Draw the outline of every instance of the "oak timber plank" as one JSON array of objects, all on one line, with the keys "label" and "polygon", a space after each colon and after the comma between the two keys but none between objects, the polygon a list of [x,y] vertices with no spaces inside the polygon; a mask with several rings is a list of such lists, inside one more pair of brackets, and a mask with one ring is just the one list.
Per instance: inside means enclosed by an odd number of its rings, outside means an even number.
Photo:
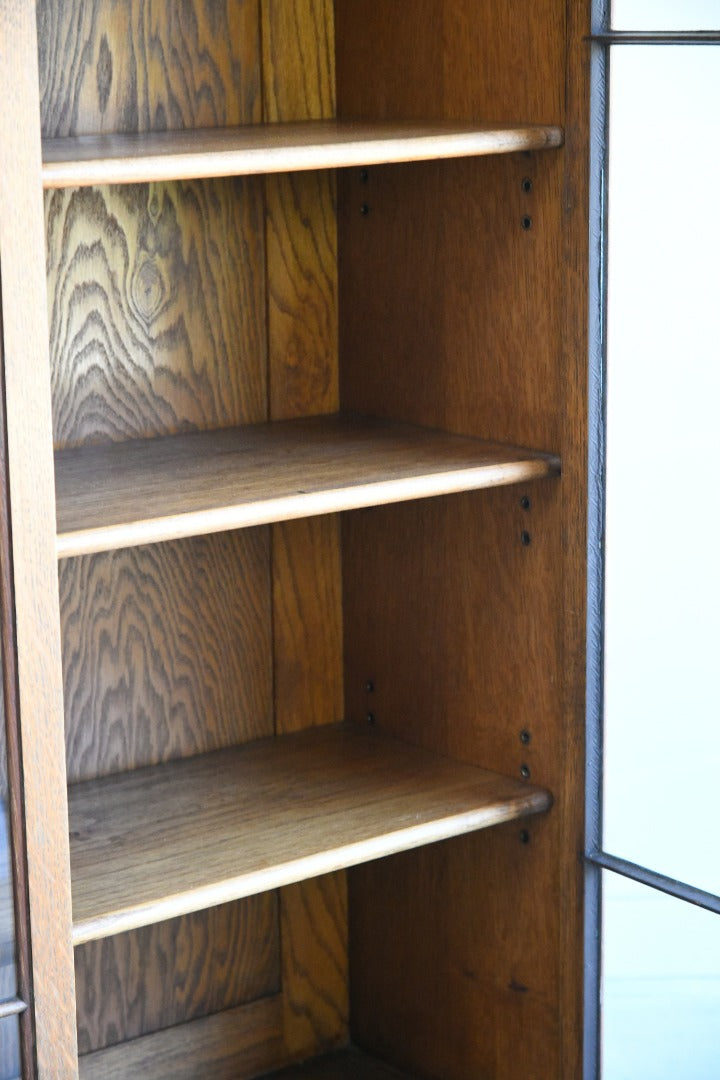
[{"label": "oak timber plank", "polygon": [[[517,777],[525,764],[533,781],[556,793],[566,782],[565,744],[558,734],[562,659],[557,613],[562,610],[562,551],[559,524],[562,481],[378,508],[344,518],[343,527],[347,719],[361,720],[371,703],[377,729],[399,738],[411,738],[431,750]],[[365,867],[349,873],[353,1038],[379,1055],[431,1075],[540,1080],[558,1074],[558,937],[562,931],[557,890],[560,877],[560,815],[572,809],[556,802],[553,814]],[[377,896],[393,897],[377,920]],[[373,678],[374,692],[367,696],[361,680]]]},{"label": "oak timber plank", "polygon": [[311,726],[336,722],[343,717],[342,604],[340,533],[340,515],[329,514],[321,516],[277,523],[272,528],[274,695],[276,732],[284,734]]},{"label": "oak timber plank", "polygon": [[74,940],[76,944],[293,882],[547,809],[552,797],[543,789],[431,754],[403,742],[379,737],[371,729],[332,725],[186,760],[76,785],[70,789],[71,844],[74,908]]},{"label": "oak timber plank", "polygon": [[60,451],[56,456],[58,553],[61,557],[367,506],[521,482],[558,473],[558,459],[549,455],[376,420],[335,417],[320,417],[228,430]]},{"label": "oak timber plank", "polygon": [[46,193],[45,202],[54,437],[56,448],[265,421],[266,411],[264,236],[262,184],[257,178],[65,190]]},{"label": "oak timber plank", "polygon": [[59,567],[60,608],[64,626],[62,641],[68,782],[72,783],[239,744],[273,733],[270,577],[270,531],[262,527],[63,560]]},{"label": "oak timber plank", "polygon": [[237,1080],[258,1075],[276,1067],[283,1061],[284,1051],[280,1037],[282,1005],[278,994],[253,1003],[128,1041],[82,1057],[80,1061],[80,1077],[84,1080],[126,1080],[130,1077],[141,1077],[145,1080],[197,1080],[201,1077],[210,1077],[214,1080]]},{"label": "oak timber plank", "polygon": [[259,32],[256,0],[219,0],[210,4],[197,0],[161,7],[138,0],[37,0],[42,135],[56,137],[92,134],[248,124],[260,120],[259,69]]},{"label": "oak timber plank", "polygon": [[[370,168],[365,183],[357,169],[338,173],[340,288],[341,409],[512,443],[561,450],[562,413],[558,405],[566,391],[560,368],[562,299],[562,154],[538,154],[420,163],[409,169],[394,167]],[[371,209],[365,217],[357,211],[362,202]]]},{"label": "oak timber plank", "polygon": [[89,135],[43,141],[42,181],[46,188],[88,186],[298,171],[506,153],[561,146],[563,137],[560,128],[540,125],[461,125],[449,123],[400,124],[396,123],[374,124],[322,120],[301,122],[135,134]]},{"label": "oak timber plank", "polygon": [[588,591],[587,570],[588,447],[589,387],[589,334],[588,305],[591,239],[587,225],[591,183],[590,168],[591,67],[582,51],[591,30],[591,13],[587,4],[567,5],[565,72],[566,88],[566,122],[571,133],[564,152],[565,168],[563,208],[564,276],[566,295],[573,300],[564,304],[563,347],[564,417],[563,447],[571,466],[563,481],[562,528],[563,572],[562,626],[563,644],[562,692],[560,744],[566,764],[558,791],[564,810],[559,816],[559,851],[563,853],[559,919],[561,928],[557,949],[559,958],[560,1080],[572,1080],[583,1071],[583,994],[584,870],[570,855],[584,844],[584,822],[586,749],[585,744],[587,649],[586,636]]},{"label": "oak timber plank", "polygon": [[[3,608],[14,611],[14,640],[5,641],[4,648],[16,650],[16,677],[23,790],[30,948],[32,957],[32,984],[22,986],[29,996],[33,1015],[23,1020],[25,1049],[33,1058],[25,1066],[42,1080],[77,1077],[73,957],[70,934],[71,920],[59,620],[57,604],[57,568],[54,564],[52,440],[41,181],[36,15],[34,3],[12,0],[0,5],[0,74],[5,92],[0,117],[0,221],[2,374],[6,423],[0,465],[6,475],[9,509],[12,572],[11,595],[3,597]],[[11,552],[2,551],[4,564]]]},{"label": "oak timber plank", "polygon": [[336,6],[336,55],[338,116],[343,119],[362,116],[366,120],[418,120],[429,117],[471,122],[485,117],[512,124],[520,117],[529,123],[561,123],[564,100],[564,31],[565,5],[557,0],[536,0],[520,19],[516,8],[504,0],[489,0],[480,5],[474,0],[412,0],[412,16],[408,16],[408,0],[389,0],[370,9],[366,0],[345,0]]},{"label": "oak timber plank", "polygon": [[350,1048],[286,1069],[267,1078],[267,1080],[409,1080],[408,1074],[400,1072],[392,1067],[353,1048]]},{"label": "oak timber plank", "polygon": [[[377,728],[515,776],[523,764],[558,796],[554,813],[521,826],[508,825],[349,871],[352,1036],[365,1047],[422,1074],[458,1080],[540,1080],[577,1077],[582,1069],[562,1055],[582,997],[578,972],[577,895],[582,804],[575,778],[582,720],[577,698],[572,722],[563,703],[566,664],[583,664],[582,645],[563,626],[582,624],[584,602],[567,551],[585,543],[577,518],[585,497],[561,483],[435,500],[344,516],[343,535],[347,719],[360,718],[372,703]],[[584,281],[566,277],[565,252],[581,263],[586,249],[586,190],[567,169],[567,147],[562,151],[368,170],[367,181],[351,171],[338,173],[342,408],[560,452],[573,454],[573,474],[580,479],[586,458],[566,434],[583,423],[586,412],[573,384],[588,352],[580,337],[565,342],[564,325],[586,318]],[[471,122],[475,116],[557,123],[582,145],[589,115],[579,108],[566,116],[566,58],[586,68],[578,33],[568,50],[566,20],[587,23],[587,5],[538,0],[519,9],[505,0],[415,0],[388,0],[381,5],[345,0],[336,6],[338,117],[417,119],[425,114]],[[377,919],[377,896],[391,898]],[[374,678],[374,693],[363,693],[366,678]],[[371,208],[367,217],[357,213],[360,200]],[[576,588],[562,591],[569,573]]]},{"label": "oak timber plank", "polygon": [[[277,421],[338,411],[338,341],[337,248],[334,173],[276,175],[265,177],[269,420]],[[279,523],[272,530],[273,613],[276,732],[284,733],[342,718],[342,649],[339,518],[330,516]],[[333,118],[335,109],[334,6],[331,0],[264,0],[260,3],[263,55],[263,119],[272,123]]]},{"label": "oak timber plank", "polygon": [[78,1042],[80,1055],[236,1007],[276,993],[280,990],[280,943],[277,892],[269,892],[189,914],[134,931],[78,946],[75,951],[78,1012]]},{"label": "oak timber plank", "polygon": [[[320,171],[266,175],[263,180],[265,198],[267,293],[268,418],[273,421],[334,412],[338,409],[338,337],[336,175],[331,169]],[[272,528],[273,665],[276,734],[334,722],[343,715],[340,532],[339,514],[276,523]],[[312,1057],[348,1042],[347,890],[344,870],[291,885],[279,891],[283,998],[283,1036],[288,1060]],[[334,0],[260,0],[264,121],[269,123],[330,119],[335,115]]]},{"label": "oak timber plank", "polygon": [[294,883],[280,890],[280,912],[284,1037],[288,1060],[305,1059],[346,1044],[348,1039],[349,1004],[348,924],[347,877],[344,869]]}]

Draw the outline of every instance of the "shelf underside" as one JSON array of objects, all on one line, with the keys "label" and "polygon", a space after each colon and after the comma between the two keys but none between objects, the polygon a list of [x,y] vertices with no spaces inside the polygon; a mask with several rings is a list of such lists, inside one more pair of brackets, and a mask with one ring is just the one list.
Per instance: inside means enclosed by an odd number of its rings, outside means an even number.
[{"label": "shelf underside", "polygon": [[328,416],[208,432],[66,450],[56,453],[57,547],[59,558],[399,501],[527,481],[559,473],[559,460],[554,456],[410,426],[369,419]]},{"label": "shelf underside", "polygon": [[42,175],[45,188],[257,174],[506,153],[555,147],[562,145],[562,129],[552,126],[530,125],[515,126],[436,123],[368,123],[353,121],[320,120],[316,121],[138,134],[91,135],[44,140]]},{"label": "shelf underside", "polygon": [[316,729],[72,786],[69,792],[74,944],[99,938],[545,810],[552,803],[549,793],[540,788],[436,755],[365,728],[338,725]]}]

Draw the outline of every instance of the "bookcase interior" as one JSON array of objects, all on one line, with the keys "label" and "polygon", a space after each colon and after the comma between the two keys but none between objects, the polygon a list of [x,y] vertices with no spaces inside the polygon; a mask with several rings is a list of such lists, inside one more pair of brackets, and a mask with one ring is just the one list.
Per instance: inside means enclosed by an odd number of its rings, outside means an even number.
[{"label": "bookcase interior", "polygon": [[579,961],[575,840],[580,825],[566,624],[569,515],[564,473],[577,459],[567,358],[567,15],[562,0],[509,5],[502,0],[232,0],[160,5],[139,0],[37,0],[59,588],[80,1076],[231,1080],[268,1074],[311,1080],[503,1080],[571,1076],[578,1049],[567,1007],[577,996]]}]

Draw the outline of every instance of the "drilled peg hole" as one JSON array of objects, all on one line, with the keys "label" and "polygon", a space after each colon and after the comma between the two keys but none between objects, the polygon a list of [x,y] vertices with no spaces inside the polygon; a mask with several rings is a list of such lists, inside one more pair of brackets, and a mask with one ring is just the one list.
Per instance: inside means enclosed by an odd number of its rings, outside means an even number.
[{"label": "drilled peg hole", "polygon": [[531,508],[531,500],[529,496],[523,496],[520,501],[520,504],[523,510],[528,510]]},{"label": "drilled peg hole", "polygon": [[532,191],[533,184],[531,179],[528,177],[524,177],[521,183],[522,190],[526,193],[528,193]]},{"label": "drilled peg hole", "polygon": [[362,216],[367,216],[370,212],[370,208],[367,203],[363,203],[360,207],[360,212]]},{"label": "drilled peg hole", "polygon": [[523,745],[529,745],[531,741],[531,734],[529,730],[523,729],[520,733],[520,740]]},{"label": "drilled peg hole", "polygon": [[376,720],[374,713],[370,712],[368,712],[366,717],[368,725],[374,725]]},{"label": "drilled peg hole", "polygon": [[525,844],[529,844],[530,840],[530,832],[526,829],[521,829],[519,836],[521,843]]},{"label": "drilled peg hole", "polygon": [[521,542],[523,546],[529,546],[531,543],[531,536],[529,532],[524,529],[521,533]]},{"label": "drilled peg hole", "polygon": [[363,183],[367,183],[369,179],[369,173],[367,168],[361,168],[359,175],[360,181]]},{"label": "drilled peg hole", "polygon": [[522,764],[520,768],[520,773],[523,779],[529,779],[531,774],[529,766],[526,764]]},{"label": "drilled peg hole", "polygon": [[532,218],[528,215],[524,215],[521,220],[522,227],[526,232],[532,228]]},{"label": "drilled peg hole", "polygon": [[373,680],[369,679],[365,682],[365,686],[364,688],[366,693],[370,693],[374,692],[375,688],[375,684],[374,684]]}]

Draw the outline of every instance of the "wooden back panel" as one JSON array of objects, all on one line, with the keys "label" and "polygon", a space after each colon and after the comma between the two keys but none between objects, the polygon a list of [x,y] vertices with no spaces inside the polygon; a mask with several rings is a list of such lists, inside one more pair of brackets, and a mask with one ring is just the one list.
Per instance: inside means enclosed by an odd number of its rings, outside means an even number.
[{"label": "wooden back panel", "polygon": [[[334,177],[324,174],[50,191],[45,195],[54,434],[57,447],[227,426],[337,409],[337,309]],[[339,524],[328,519],[67,560],[60,568],[68,774],[71,781],[168,760],[340,717],[342,709]],[[157,7],[141,0],[81,3],[40,0],[38,7],[44,135],[216,126],[335,114],[333,6],[325,0],[229,0]],[[80,1044],[84,1053],[273,994],[281,994],[280,1025],[267,1066],[276,1064],[278,1044],[288,1057],[333,1047],[347,1036],[346,900],[344,874],[76,949]],[[227,1060],[235,1060],[246,1034],[241,1023]]]}]

